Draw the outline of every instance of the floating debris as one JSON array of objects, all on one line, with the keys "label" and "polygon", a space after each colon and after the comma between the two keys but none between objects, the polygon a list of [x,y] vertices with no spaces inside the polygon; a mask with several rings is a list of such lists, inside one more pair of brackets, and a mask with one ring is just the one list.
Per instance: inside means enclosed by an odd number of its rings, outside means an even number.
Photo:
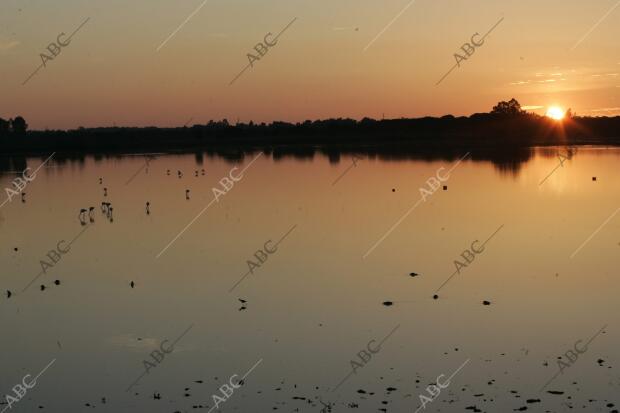
[{"label": "floating debris", "polygon": [[385,306],[392,306],[393,304],[393,302],[391,301],[384,301],[382,304]]}]

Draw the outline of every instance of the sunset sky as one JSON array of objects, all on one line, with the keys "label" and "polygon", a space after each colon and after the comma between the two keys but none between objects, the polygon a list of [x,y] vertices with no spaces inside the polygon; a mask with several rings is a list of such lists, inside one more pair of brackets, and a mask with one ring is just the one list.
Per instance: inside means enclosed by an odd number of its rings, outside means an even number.
[{"label": "sunset sky", "polygon": [[[616,0],[528,0],[518,1],[472,0],[207,0],[135,0],[81,1],[3,0],[0,4],[0,118],[25,117],[31,129],[109,126],[178,126],[226,118],[231,122],[299,121],[332,117],[379,118],[461,115],[487,111],[498,101],[513,97],[530,110],[543,114],[549,106],[569,107],[582,116],[620,115],[620,2]],[[462,62],[439,85],[435,85],[455,63],[454,54],[477,32],[482,36],[497,23],[501,22],[467,60]],[[24,81],[42,64],[40,53],[62,33],[69,35],[89,18],[64,49],[24,85]],[[267,33],[277,34],[294,20],[272,49],[229,85],[248,63],[248,55]]]}]

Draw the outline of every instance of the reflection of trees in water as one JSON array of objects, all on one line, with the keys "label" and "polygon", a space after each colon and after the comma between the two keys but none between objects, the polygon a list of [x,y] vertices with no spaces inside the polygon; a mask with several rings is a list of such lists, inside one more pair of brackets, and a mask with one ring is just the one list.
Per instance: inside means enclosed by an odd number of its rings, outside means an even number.
[{"label": "reflection of trees in water", "polygon": [[573,146],[569,146],[565,147],[544,147],[536,149],[536,153],[545,158],[556,158],[560,155],[568,159],[572,159],[578,152],[578,148]]},{"label": "reflection of trees in water", "polygon": [[[31,175],[51,154],[45,155],[32,156],[20,155],[10,155],[0,156],[0,178],[8,177],[12,180],[17,175],[21,176],[26,168],[30,168]],[[72,167],[76,166],[82,171],[85,167],[85,162],[89,155],[61,155],[57,153],[48,162],[37,174],[42,172],[51,168],[61,168],[68,164]],[[99,155],[91,155],[96,163],[105,160],[107,157]],[[116,156],[120,159],[123,156]]]},{"label": "reflection of trees in water", "polygon": [[[205,157],[222,159],[230,163],[238,163],[247,157],[255,156],[260,151],[277,162],[287,159],[293,159],[301,161],[312,161],[317,155],[326,157],[332,165],[354,156],[391,162],[422,161],[430,162],[437,161],[454,162],[470,152],[469,158],[476,162],[491,162],[502,175],[517,176],[524,164],[532,159],[535,154],[547,158],[556,157],[560,154],[570,159],[579,151],[576,147],[541,147],[537,148],[517,147],[496,148],[474,147],[425,147],[403,144],[383,145],[351,145],[317,146],[308,145],[288,146],[259,146],[242,148],[231,146],[212,147],[204,150],[175,151],[170,154],[179,155],[193,154],[197,165],[203,165]],[[109,159],[122,160],[129,156],[134,157],[148,156],[146,154],[124,154],[120,153],[87,155],[83,154],[57,153],[45,168],[62,168],[68,165],[83,170],[87,160],[92,159],[97,164]],[[0,177],[21,174],[26,167],[36,169],[49,155],[30,157],[22,155],[0,157]],[[158,153],[147,157],[155,159],[169,154]],[[591,151],[602,155],[605,151]]]}]

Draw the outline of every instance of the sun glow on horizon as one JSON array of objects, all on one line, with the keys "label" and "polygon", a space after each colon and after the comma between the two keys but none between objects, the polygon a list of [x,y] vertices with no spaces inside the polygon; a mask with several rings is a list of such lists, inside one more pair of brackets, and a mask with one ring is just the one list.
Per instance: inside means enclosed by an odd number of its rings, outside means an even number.
[{"label": "sun glow on horizon", "polygon": [[565,111],[560,107],[556,106],[552,106],[547,109],[546,116],[553,119],[558,120],[562,120],[565,116]]}]

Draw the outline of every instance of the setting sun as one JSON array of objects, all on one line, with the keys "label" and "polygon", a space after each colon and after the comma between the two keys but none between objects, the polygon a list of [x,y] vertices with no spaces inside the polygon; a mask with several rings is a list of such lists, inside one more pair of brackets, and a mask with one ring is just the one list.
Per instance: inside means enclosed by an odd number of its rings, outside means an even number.
[{"label": "setting sun", "polygon": [[565,111],[561,108],[557,106],[552,106],[550,107],[549,107],[546,113],[546,116],[556,120],[561,120],[563,119],[565,115]]}]

